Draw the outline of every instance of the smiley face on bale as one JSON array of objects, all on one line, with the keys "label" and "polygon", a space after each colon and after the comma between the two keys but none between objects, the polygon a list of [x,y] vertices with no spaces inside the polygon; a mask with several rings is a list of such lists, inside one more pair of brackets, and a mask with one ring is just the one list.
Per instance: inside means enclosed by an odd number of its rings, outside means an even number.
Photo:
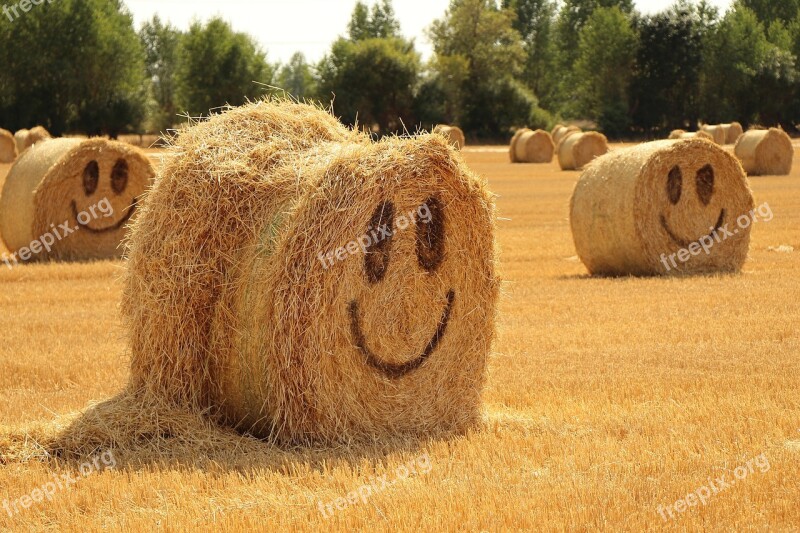
[{"label": "smiley face on bale", "polygon": [[[248,251],[243,261],[243,286],[233,291],[232,313],[242,319],[230,333],[236,341],[230,357],[218,366],[222,371],[220,402],[228,421],[249,432],[263,436],[290,435],[293,439],[311,435],[324,441],[355,435],[390,433],[422,433],[463,429],[476,420],[488,353],[493,336],[497,283],[494,273],[492,201],[478,180],[462,164],[453,160],[452,149],[432,135],[421,140],[386,141],[376,145],[344,147],[326,168],[307,169],[321,180],[307,196],[285,206],[280,222],[269,216],[258,241],[269,243]],[[351,243],[362,243],[355,253],[342,254],[325,266],[317,258],[329,250],[356,249]]]},{"label": "smiley face on bale", "polygon": [[81,143],[67,154],[51,169],[38,187],[35,196],[36,214],[34,218],[34,233],[41,234],[56,224],[56,229],[68,220],[71,233],[65,225],[60,232],[62,236],[53,246],[52,257],[83,260],[83,259],[120,257],[122,251],[120,245],[126,233],[126,227],[135,213],[139,199],[154,177],[154,171],[147,157],[139,150],[126,144],[98,139],[92,139]]},{"label": "smiley face on bale", "polygon": [[591,273],[607,275],[664,275],[682,273],[729,272],[741,269],[749,249],[750,228],[736,228],[737,218],[748,213],[754,208],[754,201],[741,166],[732,155],[715,145],[701,140],[678,140],[646,143],[609,154],[592,163],[579,180],[572,197],[571,224],[577,253]]}]

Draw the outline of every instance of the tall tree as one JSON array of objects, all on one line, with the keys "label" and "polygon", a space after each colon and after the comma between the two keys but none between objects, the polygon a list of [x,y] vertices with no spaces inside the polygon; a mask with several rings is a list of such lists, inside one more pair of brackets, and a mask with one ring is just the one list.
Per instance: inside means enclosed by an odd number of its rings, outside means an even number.
[{"label": "tall tree", "polygon": [[142,82],[145,76],[142,46],[133,28],[132,16],[119,0],[64,0],[38,5],[14,21],[0,16],[0,122],[12,128],[29,127],[40,122],[56,134],[61,134],[71,128],[92,134],[105,133],[113,136],[122,131],[137,128],[143,117],[145,95]]},{"label": "tall tree", "polygon": [[178,49],[181,33],[171,25],[163,23],[156,14],[153,19],[144,23],[139,33],[145,52],[145,65],[150,84],[150,99],[148,107],[148,128],[157,131],[163,131],[174,125],[177,120],[178,109],[176,103],[176,74]]},{"label": "tall tree", "polygon": [[361,0],[357,2],[348,25],[348,36],[351,41],[357,41],[366,39],[400,37],[400,25],[395,15],[391,0],[381,0],[381,2],[374,4],[371,11]]},{"label": "tall tree", "polygon": [[181,40],[179,51],[179,65],[177,70],[178,100],[183,109],[193,115],[206,115],[210,110],[226,105],[241,105],[250,98],[256,97],[266,92],[261,84],[272,83],[273,67],[267,63],[265,55],[249,35],[233,31],[229,24],[218,17],[204,25],[198,22],[193,23],[188,32]]},{"label": "tall tree", "polygon": [[754,12],[757,18],[767,27],[776,21],[782,21],[785,25],[797,20],[800,15],[800,0],[737,0],[736,4],[747,8]]},{"label": "tall tree", "polygon": [[549,97],[553,90],[553,29],[557,12],[556,0],[503,0],[503,7],[512,10],[517,16],[512,26],[521,34],[523,40],[526,56],[521,80],[542,100],[547,108]]},{"label": "tall tree", "polygon": [[288,63],[280,68],[277,79],[278,87],[285,91],[289,94],[298,99],[311,98],[316,96],[316,81],[313,74],[311,65],[307,63],[305,56],[300,52],[293,54]]},{"label": "tall tree", "polygon": [[709,10],[707,5],[695,5],[686,0],[682,0],[663,12],[642,19],[638,22],[639,44],[632,89],[633,120],[635,125],[648,130],[657,129],[662,133],[667,130],[688,127],[700,119],[700,72],[703,60],[703,44],[707,31],[715,24],[716,10]]},{"label": "tall tree", "polygon": [[637,47],[637,37],[631,26],[629,18],[619,7],[595,9],[580,32],[578,50],[578,58],[575,65],[577,88],[578,109],[583,115],[596,121],[604,131],[614,134],[621,134],[627,131],[630,123],[629,116],[629,92],[631,76]]},{"label": "tall tree", "polygon": [[526,56],[520,34],[512,27],[516,16],[512,11],[499,8],[495,0],[452,0],[444,18],[434,22],[428,33],[434,45],[435,55],[432,66],[437,75],[437,82],[450,102],[450,114],[447,118],[475,134],[489,136],[505,135],[512,126],[532,125],[542,117],[536,98],[515,79],[521,74]]}]

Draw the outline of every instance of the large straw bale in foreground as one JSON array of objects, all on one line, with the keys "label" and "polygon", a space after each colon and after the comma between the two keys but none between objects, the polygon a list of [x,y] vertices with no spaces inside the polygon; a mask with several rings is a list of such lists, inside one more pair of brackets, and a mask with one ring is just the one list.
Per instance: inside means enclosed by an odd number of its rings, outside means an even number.
[{"label": "large straw bale in foreground", "polygon": [[561,140],[562,140],[568,135],[574,132],[581,132],[580,128],[576,126],[557,126],[551,135],[556,146],[557,147]]},{"label": "large straw bale in foreground", "polygon": [[733,122],[729,124],[722,124],[721,126],[724,130],[726,139],[724,144],[735,144],[740,136],[743,134],[743,128],[739,122]]},{"label": "large straw bale in foreground", "polygon": [[557,148],[559,164],[562,170],[579,170],[596,158],[608,152],[608,146],[607,139],[603,134],[596,132],[572,132],[562,139]]},{"label": "large straw bale in foreground", "polygon": [[17,158],[18,153],[13,134],[10,131],[0,128],[0,163],[11,163]]},{"label": "large straw bale in foreground", "polygon": [[437,125],[434,129],[433,133],[441,134],[447,138],[450,144],[454,146],[460,151],[466,144],[465,136],[462,130],[458,126],[441,125]]},{"label": "large straw bale in foreground", "polygon": [[724,128],[720,125],[703,125],[700,130],[709,134],[712,138],[715,143],[720,145],[724,145],[726,141],[726,132]]},{"label": "large straw bale in foreground", "polygon": [[745,170],[750,175],[786,175],[790,174],[793,162],[794,148],[790,137],[782,129],[772,128],[768,130],[750,130],[739,137],[734,150],[736,156],[740,159]]},{"label": "large straw bale in foreground", "polygon": [[512,162],[529,163],[550,163],[553,158],[555,147],[551,135],[547,132],[539,129],[535,131],[528,130],[524,130],[521,135],[512,139],[511,151],[513,151]]},{"label": "large straw bale in foreground", "polygon": [[9,172],[0,197],[0,233],[9,250],[21,261],[50,259],[81,260],[119,257],[122,251],[120,245],[126,231],[125,225],[134,212],[137,200],[155,175],[149,160],[140,150],[125,144],[101,139],[82,140],[72,139],[54,139],[31,147],[22,154]]},{"label": "large straw bale in foreground", "polygon": [[[737,218],[753,210],[754,202],[744,172],[736,159],[724,149],[704,140],[665,140],[643,144],[611,153],[595,161],[581,176],[572,195],[570,221],[577,254],[590,273],[600,275],[659,275],[740,270],[746,259],[750,240],[749,226],[726,238],[722,228],[729,227],[733,233]],[[708,254],[702,249],[695,253],[703,243],[708,247]]]},{"label": "large straw bale in foreground", "polygon": [[133,387],[194,410],[208,410],[214,419],[271,441],[296,443],[383,439],[399,434],[420,435],[462,430],[476,422],[494,326],[498,282],[494,274],[493,197],[440,135],[426,135],[412,139],[385,139],[378,143],[349,130],[324,111],[292,102],[266,101],[235,108],[180,133],[132,231],[122,311],[131,331]]}]

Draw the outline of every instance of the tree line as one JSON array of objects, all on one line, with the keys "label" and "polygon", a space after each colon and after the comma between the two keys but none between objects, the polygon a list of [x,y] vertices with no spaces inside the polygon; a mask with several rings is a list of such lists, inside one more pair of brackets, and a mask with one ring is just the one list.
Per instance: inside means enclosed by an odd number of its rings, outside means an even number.
[{"label": "tree line", "polygon": [[356,124],[377,134],[411,131],[438,123],[458,124],[472,137],[504,140],[516,127],[548,128],[558,121],[583,120],[616,137],[656,137],[674,128],[693,129],[699,121],[775,125],[794,131],[800,118],[800,0],[738,0],[723,14],[706,1],[678,0],[663,12],[643,16],[629,0],[452,0],[444,16],[426,30],[434,50],[431,60],[423,61],[413,40],[403,37],[390,0],[357,4],[345,32],[318,63],[310,63],[298,52],[284,65],[272,63],[253,37],[236,31],[219,17],[181,31],[155,17],[136,31],[131,14],[120,0],[62,0],[36,8],[15,20],[0,19],[0,126],[15,129],[41,123],[55,133],[74,132],[115,135],[125,132],[163,132],[181,122],[181,115],[199,117],[227,104],[238,105],[265,94],[283,93],[329,105],[346,124]]}]

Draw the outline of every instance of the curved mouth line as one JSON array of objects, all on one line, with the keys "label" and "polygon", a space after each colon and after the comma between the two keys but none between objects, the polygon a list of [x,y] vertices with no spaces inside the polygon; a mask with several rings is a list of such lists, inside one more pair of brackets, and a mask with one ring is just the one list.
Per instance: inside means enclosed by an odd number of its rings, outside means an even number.
[{"label": "curved mouth line", "polygon": [[99,234],[119,229],[131,218],[137,206],[137,198],[134,197],[133,201],[126,214],[119,222],[112,226],[106,228],[96,229],[92,228],[86,224],[81,223],[78,219],[78,213],[75,201],[73,200],[71,204],[74,218],[80,227],[87,230],[92,233]]},{"label": "curved mouth line", "polygon": [[435,333],[421,354],[417,357],[405,363],[399,364],[388,363],[379,358],[367,347],[365,338],[360,325],[358,303],[354,299],[349,305],[349,311],[351,322],[351,331],[355,345],[364,356],[368,365],[381,372],[393,379],[398,379],[419,368],[430,356],[438,346],[446,331],[455,297],[455,292],[451,289],[447,295],[447,302]]},{"label": "curved mouth line", "polygon": [[726,210],[723,208],[720,213],[718,220],[712,231],[708,234],[699,238],[694,241],[687,241],[676,236],[669,226],[665,216],[662,214],[660,217],[661,226],[674,242],[683,248],[687,248],[692,244],[701,240],[707,237],[712,237],[722,228],[726,214]]}]

